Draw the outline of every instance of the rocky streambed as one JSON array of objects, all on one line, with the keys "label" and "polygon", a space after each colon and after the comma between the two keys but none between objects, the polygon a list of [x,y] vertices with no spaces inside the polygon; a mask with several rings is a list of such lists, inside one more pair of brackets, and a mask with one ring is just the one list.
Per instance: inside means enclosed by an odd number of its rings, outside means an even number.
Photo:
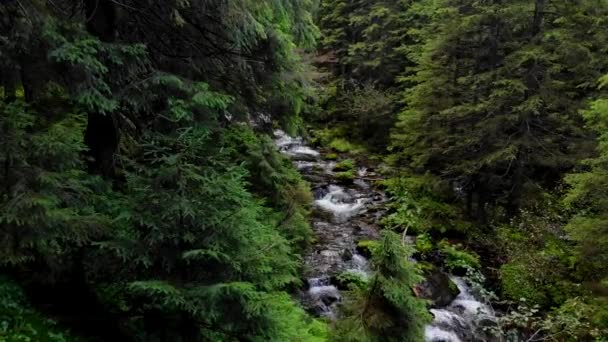
[{"label": "rocky streambed", "polygon": [[[375,179],[379,176],[371,169],[359,168],[351,181],[345,182],[337,174],[335,161],[325,159],[321,153],[307,145],[301,137],[291,137],[280,131],[275,131],[275,142],[280,151],[290,157],[304,178],[310,182],[314,195],[312,223],[317,242],[310,247],[305,257],[305,275],[307,283],[301,294],[302,302],[305,308],[315,315],[335,320],[342,297],[336,275],[346,271],[359,273],[363,278],[369,276],[370,266],[364,252],[358,245],[360,241],[377,239],[380,220],[387,212],[386,205],[388,201],[386,194],[374,186],[370,179]],[[425,328],[425,341],[430,342],[487,341],[493,340],[483,331],[483,327],[496,320],[492,308],[480,301],[463,278],[452,276],[439,271],[427,276],[427,280],[415,289],[416,294],[430,300],[432,304],[430,311],[435,319]]]}]

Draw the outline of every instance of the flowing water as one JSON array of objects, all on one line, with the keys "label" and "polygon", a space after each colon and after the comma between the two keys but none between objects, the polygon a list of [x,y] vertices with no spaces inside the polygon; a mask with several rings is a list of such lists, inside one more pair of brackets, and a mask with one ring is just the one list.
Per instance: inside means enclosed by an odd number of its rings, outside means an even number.
[{"label": "flowing water", "polygon": [[485,332],[483,327],[491,327],[496,325],[497,318],[492,308],[478,299],[472,292],[465,280],[459,277],[451,277],[452,281],[456,284],[460,292],[458,296],[446,307],[439,309],[432,309],[430,310],[434,317],[433,321],[425,329],[425,339],[429,342],[448,342],[471,341],[494,341],[496,338]]},{"label": "flowing water", "polygon": [[[360,168],[352,185],[337,184],[334,172],[335,162],[322,159],[321,153],[306,145],[302,138],[293,138],[280,131],[275,131],[275,142],[280,151],[290,157],[304,178],[310,182],[315,196],[312,223],[317,241],[309,250],[305,257],[305,275],[307,279],[307,287],[302,294],[302,304],[313,314],[335,319],[338,305],[342,300],[341,294],[335,283],[335,276],[344,271],[356,272],[365,277],[370,273],[367,259],[356,251],[357,241],[377,238],[379,220],[386,212],[385,206],[387,199],[384,193],[373,187],[368,180],[378,177],[372,170]],[[496,319],[490,307],[479,301],[462,278],[452,277],[453,281],[461,292],[447,307],[431,309],[434,319],[425,329],[425,341],[430,342],[491,341],[481,330]]]}]

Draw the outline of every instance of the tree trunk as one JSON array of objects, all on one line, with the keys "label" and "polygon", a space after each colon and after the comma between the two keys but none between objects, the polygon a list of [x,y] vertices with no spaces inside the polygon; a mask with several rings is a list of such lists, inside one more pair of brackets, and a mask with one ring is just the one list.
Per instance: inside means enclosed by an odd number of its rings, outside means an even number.
[{"label": "tree trunk", "polygon": [[534,37],[540,33],[542,29],[542,25],[544,17],[544,15],[546,0],[536,0],[535,5],[534,16],[532,24],[532,37]]},{"label": "tree trunk", "polygon": [[14,68],[6,67],[1,70],[1,84],[4,90],[4,98],[5,96],[4,102],[9,103],[16,101],[16,90],[19,76],[18,71]]},{"label": "tree trunk", "polygon": [[[101,174],[106,177],[111,177],[115,176],[114,157],[118,147],[120,138],[118,126],[115,121],[114,114],[88,113],[88,121],[85,134],[85,142],[89,148],[89,153],[93,160],[89,164],[90,170]],[[107,42],[113,42],[116,36],[116,10],[115,5],[112,1],[106,0],[85,0],[85,13],[88,19],[87,26],[87,30],[102,41]]]}]

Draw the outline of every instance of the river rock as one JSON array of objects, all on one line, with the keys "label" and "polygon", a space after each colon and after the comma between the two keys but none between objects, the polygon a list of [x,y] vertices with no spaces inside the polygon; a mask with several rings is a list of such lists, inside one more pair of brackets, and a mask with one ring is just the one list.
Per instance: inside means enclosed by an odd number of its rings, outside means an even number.
[{"label": "river rock", "polygon": [[303,174],[302,176],[304,180],[314,184],[322,183],[326,181],[326,177],[314,174]]},{"label": "river rock", "polygon": [[319,155],[308,151],[296,151],[291,153],[291,159],[295,161],[306,161],[310,162],[319,160]]},{"label": "river rock", "polygon": [[444,271],[434,269],[429,271],[424,281],[414,287],[414,291],[416,296],[430,300],[432,307],[443,307],[448,305],[457,297],[460,292],[457,286]]}]

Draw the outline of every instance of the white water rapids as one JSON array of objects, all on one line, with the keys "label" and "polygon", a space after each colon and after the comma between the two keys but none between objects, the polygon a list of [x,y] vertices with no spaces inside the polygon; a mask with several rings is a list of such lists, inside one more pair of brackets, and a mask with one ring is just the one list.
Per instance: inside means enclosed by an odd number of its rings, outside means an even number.
[{"label": "white water rapids", "polygon": [[[308,280],[308,289],[303,295],[303,302],[307,309],[317,315],[335,319],[338,305],[342,299],[339,289],[332,282],[332,278],[341,272],[355,272],[366,278],[369,274],[369,265],[365,257],[357,253],[355,244],[358,240],[374,238],[376,233],[378,221],[383,212],[372,213],[373,208],[381,207],[386,201],[385,195],[376,190],[364,179],[368,172],[365,168],[359,169],[353,184],[348,186],[336,184],[333,171],[336,162],[323,160],[320,153],[305,144],[302,138],[293,138],[281,131],[275,131],[276,143],[279,150],[291,158],[297,168],[312,185],[315,192],[314,206],[317,210],[313,218],[313,227],[318,240],[305,257]],[[464,279],[452,276],[452,280],[461,292],[447,307],[429,309],[435,319],[425,328],[425,342],[492,341],[482,331],[482,327],[496,321],[493,311],[476,297]]]}]

